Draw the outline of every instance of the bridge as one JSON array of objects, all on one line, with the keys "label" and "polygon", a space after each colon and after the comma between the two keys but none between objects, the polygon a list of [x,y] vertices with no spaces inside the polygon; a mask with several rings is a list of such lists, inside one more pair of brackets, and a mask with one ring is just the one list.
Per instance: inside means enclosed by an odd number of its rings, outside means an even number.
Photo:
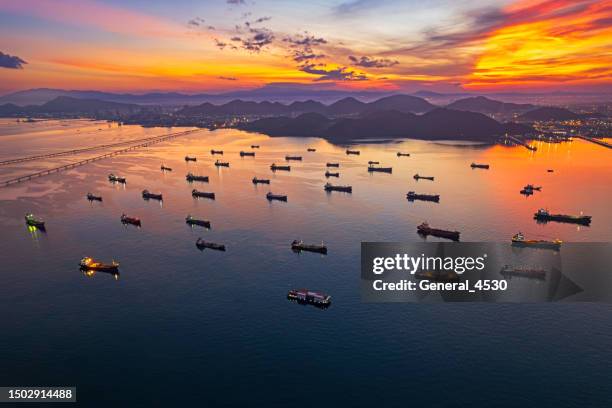
[{"label": "bridge", "polygon": [[529,150],[533,151],[537,151],[537,147],[530,145],[523,140],[517,137],[508,135],[505,135],[505,138],[509,139],[513,142],[519,145],[523,146]]},{"label": "bridge", "polygon": [[575,137],[581,139],[600,145],[608,148],[612,148],[612,144],[604,141],[600,139],[591,137],[585,136],[576,135]]},{"label": "bridge", "polygon": [[[6,187],[36,178],[75,168],[90,163],[131,151],[140,148],[147,147],[152,145],[196,132],[201,129],[197,129],[143,139],[140,139],[141,143],[101,155],[60,166],[7,180],[0,182],[0,187]],[[40,158],[55,157],[62,154],[55,153],[48,155],[34,156],[16,160],[22,160],[16,162],[35,160],[35,157]],[[70,152],[81,151],[87,151],[102,148],[98,146],[94,148],[80,149],[60,153],[69,154],[77,154]],[[116,146],[119,144],[114,144],[106,146]],[[120,142],[124,144],[129,142]],[[133,144],[135,141],[131,141]]]}]

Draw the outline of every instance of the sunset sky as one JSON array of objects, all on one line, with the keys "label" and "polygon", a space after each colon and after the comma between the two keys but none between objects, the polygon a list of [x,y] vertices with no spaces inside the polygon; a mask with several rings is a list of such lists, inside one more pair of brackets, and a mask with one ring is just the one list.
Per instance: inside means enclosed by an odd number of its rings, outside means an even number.
[{"label": "sunset sky", "polygon": [[522,91],[527,90],[612,91],[612,0],[595,1],[567,0],[429,0],[337,0],[172,0],[0,0],[0,93],[39,87],[137,92],[155,91],[212,92],[253,88],[273,83],[307,83],[320,88],[459,91],[464,90],[497,91],[501,90]]}]

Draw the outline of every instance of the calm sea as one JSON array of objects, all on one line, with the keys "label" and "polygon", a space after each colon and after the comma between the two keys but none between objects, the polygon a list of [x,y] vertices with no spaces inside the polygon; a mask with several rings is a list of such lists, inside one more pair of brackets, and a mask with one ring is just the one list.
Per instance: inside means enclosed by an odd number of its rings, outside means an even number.
[{"label": "calm sea", "polygon": [[[185,137],[0,190],[0,308],[2,315],[0,342],[0,386],[76,385],[78,399],[84,406],[293,406],[310,406],[545,407],[609,406],[612,395],[612,306],[574,303],[526,304],[363,304],[360,299],[360,241],[419,242],[415,227],[424,220],[437,227],[461,231],[462,241],[507,242],[519,230],[531,237],[578,242],[612,241],[612,151],[580,140],[561,144],[539,144],[535,153],[521,147],[407,141],[356,145],[360,156],[346,156],[345,148],[317,138],[274,138],[232,130],[199,131]],[[51,121],[24,123],[0,119],[0,160],[178,132],[183,129],[149,128],[85,121]],[[104,150],[0,167],[0,181],[108,152]],[[540,207],[560,212],[593,215],[590,228],[558,223],[536,224],[531,215]],[[333,305],[326,311],[286,301],[287,290],[304,287],[333,295]],[[83,255],[121,262],[119,279],[103,272],[85,276],[76,266]],[[329,182],[353,186],[353,194],[323,192],[325,162],[340,162],[340,177]],[[295,239],[328,244],[329,254],[293,253],[289,244]],[[47,222],[47,233],[27,229],[22,218],[31,211]],[[440,194],[440,203],[408,202],[404,195],[409,191]],[[227,252],[199,251],[194,244],[198,237],[227,245]],[[290,162],[291,172],[270,172],[270,163],[285,164],[285,154],[304,156],[302,162]],[[184,219],[187,214],[212,221],[211,230],[186,226]],[[394,168],[392,174],[366,172],[369,159]],[[122,213],[142,218],[142,228],[126,227],[118,220]],[[518,192],[527,183],[542,185],[542,191],[527,198]],[[216,192],[217,200],[192,199],[191,189]],[[210,183],[186,183],[186,172],[210,176]],[[164,202],[142,200],[141,191],[163,192]],[[127,177],[126,186],[109,184],[106,176],[111,172]],[[288,203],[266,201],[267,191],[288,195]],[[251,184],[252,177],[271,178],[271,186]],[[84,198],[88,191],[102,196],[104,201],[91,203]],[[239,157],[254,144],[260,145],[255,157]],[[471,162],[491,164],[490,170],[471,170]],[[213,164],[217,157],[230,162],[230,167],[218,169]],[[414,173],[435,177],[435,182],[413,180]],[[210,156],[211,148],[224,150],[224,156]],[[198,162],[185,163],[184,155],[196,155]],[[396,157],[398,151],[409,152],[411,157]],[[174,171],[161,173],[162,162]]]}]

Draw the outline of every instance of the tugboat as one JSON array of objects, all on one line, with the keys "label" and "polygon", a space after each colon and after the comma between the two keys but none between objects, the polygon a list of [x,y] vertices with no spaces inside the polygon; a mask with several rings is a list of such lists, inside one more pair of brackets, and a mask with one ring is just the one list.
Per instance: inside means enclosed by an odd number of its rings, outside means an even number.
[{"label": "tugboat", "polygon": [[112,173],[108,175],[109,182],[110,181],[114,183],[118,183],[125,184],[126,182],[126,178],[117,176]]},{"label": "tugboat", "polygon": [[371,165],[369,165],[368,170],[368,172],[377,172],[392,173],[392,167],[379,167]]},{"label": "tugboat", "polygon": [[90,257],[85,257],[80,260],[79,265],[81,269],[86,270],[93,271],[114,272],[118,272],[119,264],[113,260],[111,264],[107,264],[97,261]]},{"label": "tugboat", "polygon": [[142,191],[142,195],[143,199],[147,200],[152,199],[161,201],[162,200],[163,200],[162,194],[157,194],[149,192],[150,191],[146,189]]},{"label": "tugboat", "polygon": [[325,308],[331,305],[331,296],[321,293],[312,291],[305,289],[300,289],[298,290],[290,290],[287,295],[287,299],[303,304],[308,304],[323,308]]},{"label": "tugboat", "polygon": [[558,250],[563,242],[558,239],[552,241],[540,240],[535,240],[531,239],[527,240],[521,232],[519,232],[513,236],[511,241],[513,246],[528,247],[540,248],[549,249],[553,249]]},{"label": "tugboat", "polygon": [[418,181],[418,180],[423,179],[427,180],[434,181],[434,177],[432,176],[420,176],[418,173],[414,175],[413,178]]},{"label": "tugboat", "polygon": [[269,191],[266,195],[266,198],[270,201],[275,200],[287,202],[288,200],[288,199],[287,195],[282,195],[274,194],[270,192]]},{"label": "tugboat", "polygon": [[580,224],[586,226],[590,225],[592,217],[583,215],[578,216],[561,214],[552,214],[547,210],[543,209],[539,209],[534,215],[534,219],[540,222],[556,221],[559,222]]},{"label": "tugboat", "polygon": [[212,149],[211,151],[211,155],[217,155],[215,154],[222,155],[224,154],[223,150],[216,150]]},{"label": "tugboat", "polygon": [[326,167],[333,167],[337,168],[341,166],[340,165],[339,163],[328,163],[330,162],[326,163]]},{"label": "tugboat", "polygon": [[172,171],[172,168],[168,167],[166,167],[163,163],[161,166],[161,170],[164,171]]},{"label": "tugboat", "polygon": [[325,177],[327,178],[332,177],[339,177],[339,172],[332,172],[326,171],[325,173]]},{"label": "tugboat", "polygon": [[97,196],[89,192],[88,192],[86,196],[88,201],[97,201],[102,202],[103,200],[101,196]]},{"label": "tugboat", "polygon": [[270,167],[272,171],[290,171],[291,169],[291,167],[289,166],[277,165],[274,163],[272,163],[272,164]]},{"label": "tugboat", "polygon": [[211,225],[210,221],[205,220],[201,220],[193,218],[190,214],[185,219],[187,224],[192,226],[195,225],[204,227],[210,230],[211,226]]},{"label": "tugboat", "polygon": [[347,155],[360,155],[360,151],[356,150],[351,150],[347,149],[346,152]]},{"label": "tugboat", "polygon": [[500,269],[500,274],[506,277],[518,276],[523,277],[532,278],[542,280],[546,280],[546,270],[541,268],[521,267],[514,267],[510,265],[505,265]]},{"label": "tugboat", "polygon": [[270,180],[268,179],[259,179],[256,177],[255,176],[252,180],[253,184],[270,184]]},{"label": "tugboat", "polygon": [[229,167],[229,162],[222,162],[218,160],[214,163],[215,166],[220,167]]},{"label": "tugboat", "polygon": [[209,182],[209,178],[210,177],[206,176],[195,175],[190,172],[186,175],[186,179],[188,182],[192,182],[196,181],[200,182],[204,182],[208,183]]},{"label": "tugboat", "polygon": [[426,236],[430,235],[442,238],[446,238],[455,241],[459,241],[460,232],[456,231],[452,231],[432,228],[425,221],[421,225],[417,226],[417,232],[422,235]]},{"label": "tugboat", "polygon": [[226,249],[224,244],[220,244],[207,241],[203,240],[202,238],[198,238],[196,242],[196,247],[197,245],[198,249],[203,250],[207,248],[210,249],[221,251],[225,251]]},{"label": "tugboat", "polygon": [[368,161],[368,165],[378,165],[381,163],[378,161]]},{"label": "tugboat", "polygon": [[120,218],[121,222],[124,224],[129,224],[141,227],[141,220],[138,218],[134,217],[130,217],[125,214],[122,214]]},{"label": "tugboat", "polygon": [[397,152],[397,157],[409,157],[410,155],[410,153],[407,153]]},{"label": "tugboat", "polygon": [[306,244],[301,240],[294,240],[291,245],[291,249],[296,252],[306,251],[324,254],[327,254],[327,247],[323,243],[319,244]]},{"label": "tugboat", "polygon": [[409,191],[407,194],[407,199],[411,201],[418,200],[428,201],[439,202],[440,197],[439,195],[419,194],[413,191]]},{"label": "tugboat", "polygon": [[483,164],[471,163],[471,165],[470,165],[472,169],[478,168],[481,169],[489,169],[490,165],[488,164]]},{"label": "tugboat", "polygon": [[310,152],[316,152],[316,149],[314,148],[307,148],[307,151]]},{"label": "tugboat", "polygon": [[251,148],[255,149],[256,148],[260,148],[260,146],[258,145],[251,145]]},{"label": "tugboat", "polygon": [[255,157],[255,152],[250,152],[240,151],[240,156],[243,157],[247,156],[254,157]]},{"label": "tugboat", "polygon": [[341,192],[352,193],[352,186],[336,186],[329,183],[325,183],[324,190],[328,192],[335,191]]},{"label": "tugboat", "polygon": [[185,160],[186,162],[191,161],[192,161],[196,162],[197,160],[197,158],[195,157],[185,156]]},{"label": "tugboat", "polygon": [[302,160],[302,156],[291,156],[287,155],[285,158],[286,161],[300,161]]},{"label": "tugboat", "polygon": [[41,219],[36,218],[32,213],[29,213],[25,215],[25,221],[27,225],[36,227],[37,228],[43,230],[45,229],[45,222]]},{"label": "tugboat", "polygon": [[196,190],[198,189],[193,189],[192,191],[192,195],[193,197],[204,198],[215,199],[215,193],[213,192],[203,192]]}]

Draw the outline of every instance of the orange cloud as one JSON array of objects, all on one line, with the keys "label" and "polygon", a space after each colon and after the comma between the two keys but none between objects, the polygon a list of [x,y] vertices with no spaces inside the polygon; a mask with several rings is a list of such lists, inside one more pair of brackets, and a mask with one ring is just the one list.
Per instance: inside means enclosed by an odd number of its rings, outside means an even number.
[{"label": "orange cloud", "polygon": [[466,88],[477,88],[515,85],[543,85],[566,82],[586,83],[599,82],[611,82],[612,76],[612,1],[536,1],[530,0],[517,2],[508,8],[507,12],[528,16],[525,21],[515,21],[490,33],[484,42],[482,54],[478,57],[473,70],[467,81]]}]

